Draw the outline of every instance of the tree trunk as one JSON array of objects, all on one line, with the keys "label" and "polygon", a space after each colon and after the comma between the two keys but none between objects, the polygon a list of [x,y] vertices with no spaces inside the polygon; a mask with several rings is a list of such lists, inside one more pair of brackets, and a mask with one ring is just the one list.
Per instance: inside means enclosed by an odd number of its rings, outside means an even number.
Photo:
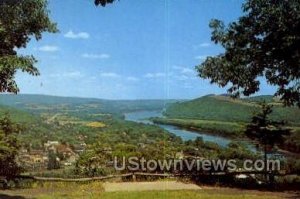
[{"label": "tree trunk", "polygon": [[267,158],[268,160],[267,155],[267,146],[265,143],[264,148],[264,164],[265,178],[266,182],[270,182],[268,180],[268,166],[267,163],[268,165]]}]

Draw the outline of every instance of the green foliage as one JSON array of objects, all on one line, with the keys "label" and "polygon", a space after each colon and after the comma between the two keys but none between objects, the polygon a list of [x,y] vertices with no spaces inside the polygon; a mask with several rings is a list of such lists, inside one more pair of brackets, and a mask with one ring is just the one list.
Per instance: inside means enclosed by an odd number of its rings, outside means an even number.
[{"label": "green foliage", "polygon": [[[270,120],[269,116],[272,112],[272,106],[267,104],[265,102],[261,104],[261,108],[260,112],[259,112],[253,116],[251,121],[246,127],[245,134],[250,138],[256,140],[263,146],[264,154],[264,164],[267,165],[267,159],[268,161],[267,153],[269,153],[273,148],[276,144],[282,144],[284,141],[284,136],[286,136],[290,135],[290,129],[284,128],[284,122],[279,122]],[[268,179],[267,177],[268,171],[269,173],[268,168],[265,168],[266,181],[267,180],[273,181],[272,179]]]},{"label": "green foliage", "polygon": [[272,120],[282,120],[287,121],[289,125],[296,126],[300,125],[300,110],[295,107],[285,107],[279,102],[274,99],[270,96],[263,96],[250,98],[240,99],[233,99],[227,96],[223,96],[209,95],[196,99],[188,101],[174,103],[168,106],[164,114],[169,118],[184,119],[207,120],[230,122],[237,122],[246,123],[250,121],[253,114],[259,107],[259,102],[266,98],[270,103],[274,103],[273,112],[270,116]]},{"label": "green foliage", "polygon": [[[120,162],[124,156],[127,162],[129,157],[136,157],[139,159],[143,158],[147,160],[166,160],[179,158],[181,154],[185,157],[199,157],[215,159],[220,158],[232,158],[241,160],[249,157],[253,158],[255,155],[244,146],[236,144],[228,148],[223,148],[212,142],[204,142],[202,138],[198,137],[197,139],[184,142],[179,138],[152,125],[137,124],[132,122],[125,122],[118,121],[101,130],[94,142],[80,157],[76,165],[76,169],[75,170],[77,174],[85,176],[85,175],[92,176],[114,174],[116,172],[111,164],[116,156]],[[159,167],[155,172],[172,172],[172,170],[165,171],[161,171]],[[123,172],[133,172],[127,170],[127,167]],[[145,171],[149,173],[154,171]],[[234,150],[238,147],[238,151]]]},{"label": "green foliage", "polygon": [[240,143],[236,142],[232,142],[223,150],[222,151],[220,157],[222,159],[236,159],[241,160],[250,159],[254,160],[256,157],[256,155],[250,152],[245,146]]},{"label": "green foliage", "polygon": [[1,55],[0,53],[0,73],[1,77],[0,86],[0,92],[11,92],[16,93],[19,91],[16,82],[14,81],[14,77],[17,70],[21,70],[22,72],[26,72],[31,75],[35,75],[33,76],[39,75],[38,69],[33,66],[36,62],[36,61],[33,56],[27,56],[7,55]]},{"label": "green foliage", "polygon": [[152,118],[153,123],[164,124],[168,124],[178,126],[182,128],[194,130],[199,131],[203,131],[209,133],[225,136],[223,137],[231,137],[236,138],[243,135],[242,134],[245,125],[234,122],[226,122],[222,121],[206,120],[186,119],[182,119],[156,118]]},{"label": "green foliage", "polygon": [[288,129],[284,127],[285,124],[282,120],[281,122],[275,121],[270,120],[269,116],[272,112],[272,106],[269,105],[265,103],[261,103],[261,111],[254,115],[252,118],[251,122],[246,126],[246,130],[245,132],[247,136],[253,139],[257,139],[262,145],[267,146],[274,147],[275,144],[282,144],[284,141],[284,136],[290,135],[290,129]]},{"label": "green foliage", "polygon": [[29,112],[40,113],[47,111],[55,113],[62,112],[68,112],[75,116],[82,117],[83,115],[87,116],[89,114],[110,113],[121,118],[122,113],[138,111],[145,110],[161,110],[167,105],[171,103],[175,102],[175,100],[106,100],[93,98],[63,97],[55,96],[39,95],[21,94],[16,95],[0,95],[0,104],[11,106],[20,109],[24,109]]},{"label": "green foliage", "polygon": [[[106,100],[90,98],[63,97],[40,95],[30,95],[22,94],[14,95],[10,94],[8,95],[4,94],[0,96],[0,104],[7,105],[6,107],[0,105],[0,112],[9,111],[15,121],[20,122],[27,126],[27,130],[22,134],[19,137],[24,145],[30,145],[36,149],[40,149],[43,147],[43,143],[49,140],[55,140],[68,143],[72,145],[76,145],[82,143],[83,141],[88,144],[94,142],[101,129],[87,128],[86,123],[98,121],[108,126],[102,130],[114,130],[114,131],[127,125],[116,121],[124,118],[123,114],[127,112],[132,112],[142,110],[162,110],[166,103],[172,103],[174,100],[167,101],[163,100]],[[79,137],[84,137],[84,140],[80,140]]]},{"label": "green foliage", "polygon": [[155,126],[150,125],[138,124],[133,122],[119,121],[113,121],[105,128],[101,129],[91,145],[80,157],[76,165],[76,169],[75,170],[78,174],[91,176],[100,175],[107,175],[116,172],[113,167],[108,163],[113,161],[114,157],[118,157],[120,161],[124,157],[134,157],[150,159],[164,159],[164,157],[175,157],[175,153],[180,150],[181,143],[182,143],[181,139]]},{"label": "green foliage", "polygon": [[42,32],[57,32],[56,25],[49,20],[49,12],[47,9],[47,1],[43,0],[14,0],[10,1],[4,0],[0,0],[0,36],[1,40],[0,49],[0,74],[1,78],[0,83],[0,92],[10,92],[17,93],[19,90],[14,79],[17,70],[21,70],[22,72],[26,72],[31,75],[39,75],[38,69],[33,65],[37,62],[33,56],[25,56],[17,55],[17,49],[24,48],[33,36],[37,40],[42,39]]},{"label": "green foliage", "polygon": [[21,168],[17,165],[16,158],[16,156],[20,147],[20,143],[18,141],[17,136],[20,132],[22,128],[18,125],[12,122],[9,115],[7,114],[6,114],[0,118],[0,176],[4,176],[8,178],[8,179],[12,178],[17,175],[21,172]]},{"label": "green foliage", "polygon": [[225,50],[225,52],[216,56],[207,58],[203,63],[196,67],[200,77],[208,79],[222,87],[229,85],[228,92],[236,96],[241,94],[248,96],[258,91],[260,86],[259,77],[265,77],[268,83],[278,87],[276,94],[282,99],[286,105],[291,105],[296,104],[300,107],[300,86],[299,82],[300,76],[300,68],[299,70],[300,58],[299,48],[300,40],[300,2],[297,0],[282,1],[264,0],[247,0],[243,5],[244,15],[240,17],[237,21],[231,23],[226,27],[222,21],[214,19],[210,23],[209,27],[213,29],[211,38],[216,44],[220,44]]},{"label": "green foliage", "polygon": [[60,165],[57,159],[57,155],[53,152],[49,152],[48,159],[48,163],[47,168],[48,170],[59,169],[60,167]]},{"label": "green foliage", "polygon": [[226,99],[226,97],[210,96],[205,96],[200,98],[185,102],[171,104],[173,105],[169,106],[164,114],[170,118],[187,119],[198,119],[207,120],[228,121],[232,122],[241,121],[247,121],[250,117],[246,113],[251,112],[252,106],[244,106],[243,104],[235,103],[232,101]]},{"label": "green foliage", "polygon": [[291,131],[291,135],[288,137],[286,139],[284,143],[285,144],[280,145],[280,147],[286,150],[288,150],[296,153],[300,153],[300,128],[298,127],[296,128],[295,128]]},{"label": "green foliage", "polygon": [[168,106],[164,114],[165,114],[166,118],[154,118],[153,121],[159,123],[170,124],[190,129],[204,131],[210,133],[236,138],[237,137],[244,137],[245,125],[250,122],[253,115],[260,107],[260,103],[264,101],[273,106],[272,111],[268,116],[270,120],[277,121],[284,121],[286,125],[292,128],[291,135],[285,138],[283,143],[278,145],[280,148],[294,152],[299,152],[300,148],[300,127],[299,129],[300,121],[300,110],[296,107],[284,107],[279,100],[270,96],[259,96],[241,99],[233,99],[227,96],[221,96],[209,95],[194,100],[174,103]]},{"label": "green foliage", "polygon": [[0,115],[4,115],[5,113],[9,113],[11,118],[14,122],[21,123],[23,125],[31,124],[32,123],[36,122],[36,120],[38,117],[24,111],[9,107],[0,105]]},{"label": "green foliage", "polygon": [[287,172],[295,174],[300,175],[300,160],[295,158],[288,158],[287,161],[285,168],[289,170]]}]

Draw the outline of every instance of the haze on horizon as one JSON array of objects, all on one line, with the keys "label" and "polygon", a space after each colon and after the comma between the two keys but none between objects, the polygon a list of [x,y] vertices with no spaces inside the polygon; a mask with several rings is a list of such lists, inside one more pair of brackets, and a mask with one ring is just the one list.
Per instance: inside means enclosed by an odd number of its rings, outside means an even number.
[{"label": "haze on horizon", "polygon": [[[207,56],[221,53],[222,49],[210,41],[210,30],[208,26],[209,21],[213,18],[221,19],[227,23],[236,19],[241,15],[242,0],[222,1],[218,0],[208,1],[188,0],[182,1],[178,0],[152,1],[142,0],[131,3],[125,0],[118,1],[104,8],[94,6],[93,2],[84,0],[75,1],[71,0],[49,0],[49,8],[53,21],[57,22],[60,32],[56,34],[45,34],[42,40],[38,42],[32,40],[26,49],[20,49],[20,54],[33,54],[39,61],[37,65],[40,71],[41,75],[36,78],[23,73],[18,73],[16,78],[22,94],[42,94],[46,95],[109,99],[190,99],[213,93],[218,94],[226,93],[226,90],[210,84],[209,81],[198,78],[194,67],[200,63]],[[263,81],[259,94],[273,94],[275,89],[269,86]]]}]

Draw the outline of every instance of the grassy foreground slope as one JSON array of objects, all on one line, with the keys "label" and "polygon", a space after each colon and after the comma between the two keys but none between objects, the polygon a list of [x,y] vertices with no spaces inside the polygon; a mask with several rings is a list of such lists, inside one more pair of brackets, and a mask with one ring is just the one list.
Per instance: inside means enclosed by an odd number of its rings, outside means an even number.
[{"label": "grassy foreground slope", "polygon": [[78,199],[80,198],[95,199],[142,199],[140,198],[147,199],[172,199],[176,198],[185,199],[220,199],[218,198],[227,199],[239,199],[241,198],[246,199],[250,199],[254,198],[259,199],[278,199],[283,197],[278,197],[274,195],[263,195],[249,194],[221,193],[215,190],[214,192],[207,192],[203,191],[199,192],[193,191],[157,191],[135,192],[117,192],[97,194],[89,193],[89,196],[85,195],[78,194],[77,196],[73,196],[69,197],[68,195],[60,194],[56,194],[45,196],[37,197],[37,199]]},{"label": "grassy foreground slope", "polygon": [[78,184],[69,182],[68,184],[62,183],[48,183],[41,187],[38,185],[34,188],[25,189],[21,190],[9,190],[0,192],[0,198],[14,198],[27,199],[31,198],[38,199],[98,199],[145,199],[171,199],[176,198],[185,199],[189,199],[193,198],[198,199],[241,199],[239,198],[250,199],[254,198],[259,199],[268,199],[291,198],[298,198],[294,193],[276,193],[260,191],[243,190],[226,188],[216,187],[201,187],[201,190],[180,190],[172,191],[168,190],[160,191],[148,190],[150,191],[126,191],[106,192],[101,182],[94,182],[86,184]]}]

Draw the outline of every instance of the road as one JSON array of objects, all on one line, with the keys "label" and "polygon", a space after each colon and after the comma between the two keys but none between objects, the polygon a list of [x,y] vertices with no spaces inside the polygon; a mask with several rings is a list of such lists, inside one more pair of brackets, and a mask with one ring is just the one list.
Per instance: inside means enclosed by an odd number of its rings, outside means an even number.
[{"label": "road", "polygon": [[115,182],[105,183],[103,185],[106,192],[125,191],[147,191],[158,190],[162,191],[167,190],[200,190],[201,188],[195,184],[179,182],[175,181],[157,181],[155,182],[125,182],[119,183]]}]

